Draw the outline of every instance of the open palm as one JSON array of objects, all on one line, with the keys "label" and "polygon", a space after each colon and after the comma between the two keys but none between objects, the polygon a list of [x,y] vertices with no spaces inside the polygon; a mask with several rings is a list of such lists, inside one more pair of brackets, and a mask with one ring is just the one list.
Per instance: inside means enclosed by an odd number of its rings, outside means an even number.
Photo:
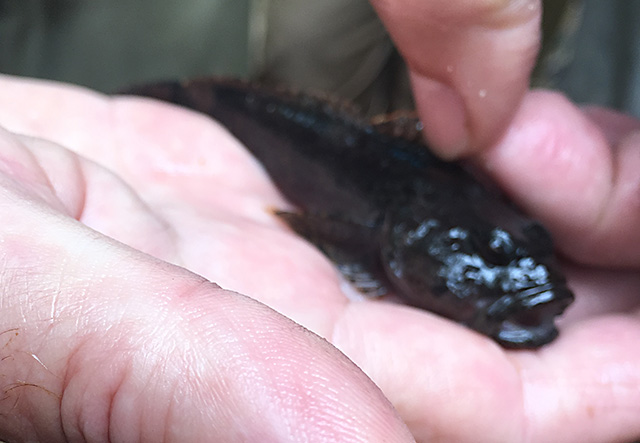
[{"label": "open palm", "polygon": [[[107,323],[115,318],[144,324],[139,340],[153,345],[129,348],[131,353],[156,355],[167,383],[172,383],[171,359],[163,359],[165,346],[181,347],[160,331],[177,323],[184,336],[199,337],[189,345],[211,365],[211,349],[219,349],[220,331],[229,322],[240,337],[245,333],[258,345],[243,350],[261,371],[278,360],[291,370],[279,386],[286,390],[309,382],[294,375],[314,370],[314,352],[326,354],[328,362],[342,361],[338,354],[296,338],[300,331],[283,326],[254,303],[230,293],[200,291],[205,282],[179,269],[185,268],[225,288],[254,298],[328,340],[358,365],[384,392],[418,441],[473,441],[480,434],[488,441],[567,441],[622,441],[640,435],[637,418],[640,414],[640,323],[638,319],[640,272],[628,263],[619,271],[567,265],[577,301],[562,320],[560,339],[539,351],[505,351],[489,339],[432,314],[388,300],[368,300],[344,295],[351,291],[320,252],[287,229],[269,211],[287,206],[258,164],[221,127],[206,117],[167,105],[138,98],[108,98],[72,88],[3,78],[0,96],[0,125],[14,132],[45,138],[68,148],[75,154],[45,142],[4,133],[4,158],[22,195],[62,216],[48,214],[40,220],[18,222],[12,232],[31,232],[37,249],[58,248],[56,260],[66,262],[69,280],[91,270],[92,284],[82,283],[74,296],[62,297],[51,321],[64,323],[75,308],[81,317],[67,332],[68,336],[84,335],[82,328],[91,328],[93,340],[111,336],[127,322]],[[359,410],[357,427],[400,437],[403,429],[375,390],[351,367],[350,372],[321,374],[345,410]],[[524,125],[531,113],[554,98],[533,95],[514,125]],[[65,232],[79,228],[70,222],[74,218],[103,235],[82,234],[79,239]],[[214,384],[192,383],[208,395],[237,395]],[[66,359],[63,348],[37,355],[50,372],[56,369],[45,357]],[[215,356],[215,364],[228,369],[239,355],[222,353]],[[150,309],[157,302],[163,314],[152,318],[132,311]],[[196,359],[180,376],[201,378]],[[249,383],[256,390],[269,385],[261,376]],[[229,370],[225,377],[246,378],[245,371]],[[109,378],[96,374],[93,383],[108,385]],[[522,137],[526,131],[514,129],[505,137]],[[113,358],[116,367],[119,359],[133,360],[126,352]],[[148,385],[152,375],[143,371],[140,376]],[[498,148],[488,161],[501,161]],[[221,409],[229,398],[211,402]],[[363,422],[361,416],[386,418]],[[69,372],[68,365],[60,363],[58,371]],[[102,290],[94,278],[102,276]],[[110,241],[116,239],[131,250]],[[157,262],[137,250],[161,260]]]}]

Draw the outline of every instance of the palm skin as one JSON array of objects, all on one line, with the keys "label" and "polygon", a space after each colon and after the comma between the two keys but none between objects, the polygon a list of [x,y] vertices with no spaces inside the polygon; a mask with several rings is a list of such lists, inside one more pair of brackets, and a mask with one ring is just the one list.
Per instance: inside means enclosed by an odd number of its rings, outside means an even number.
[{"label": "palm skin", "polygon": [[[35,204],[24,205],[8,199],[18,217],[11,232],[24,232],[34,244],[21,262],[58,267],[66,261],[68,279],[81,281],[89,262],[92,276],[110,276],[60,297],[59,313],[80,309],[82,321],[69,322],[67,317],[54,315],[72,341],[90,327],[99,343],[121,329],[129,333],[125,319],[144,324],[139,341],[157,346],[158,364],[170,383],[173,360],[162,351],[172,341],[159,331],[177,327],[185,337],[201,337],[195,342],[187,340],[196,352],[226,369],[235,356],[224,352],[211,356],[221,345],[200,330],[216,331],[231,323],[239,341],[244,335],[259,339],[243,351],[261,362],[265,346],[274,346],[268,356],[288,362],[286,366],[304,372],[314,352],[328,354],[321,343],[279,343],[265,339],[272,330],[281,330],[283,326],[243,297],[212,288],[200,290],[209,284],[180,269],[189,270],[226,289],[250,296],[323,337],[349,357],[382,389],[418,441],[472,441],[479,434],[492,441],[543,441],[551,435],[555,441],[624,441],[639,435],[640,371],[638,300],[640,278],[632,250],[619,270],[567,263],[570,283],[578,300],[562,320],[560,339],[539,351],[505,351],[490,340],[440,317],[390,301],[347,298],[338,274],[320,252],[288,230],[269,211],[288,207],[255,161],[215,122],[192,112],[139,98],[108,98],[74,88],[2,78],[0,123],[14,132],[38,136],[68,147],[73,153],[43,141],[2,132],[8,174],[18,184],[5,187]],[[402,426],[379,394],[360,375],[330,351],[328,367],[336,362],[347,374],[334,375],[341,382],[335,398],[348,410],[356,405],[375,411],[379,428],[371,430],[402,438]],[[540,127],[540,115],[564,102],[547,92],[529,95],[502,142],[482,155],[486,162],[508,161],[509,138],[531,136],[533,146],[563,124],[550,116],[547,133],[527,131],[529,121]],[[68,349],[54,346],[36,355],[51,374],[70,373]],[[22,328],[34,328],[33,339],[43,336],[33,314],[26,311]],[[235,404],[233,391],[223,390],[213,409]],[[110,378],[97,373],[92,384],[108,390]],[[146,316],[135,312],[151,308],[157,302],[163,315]],[[197,360],[182,370],[200,381]],[[212,382],[193,385],[217,394],[220,384]],[[132,359],[117,353],[111,359],[113,366]],[[71,220],[76,219],[101,234],[90,234]],[[148,346],[130,348],[138,356],[150,351]],[[591,110],[600,123],[612,115]],[[565,255],[571,255],[571,243],[559,241]],[[260,377],[249,384],[258,390],[265,382]],[[622,231],[630,243],[637,233]],[[113,294],[113,287],[136,294]],[[259,321],[266,321],[264,329],[252,330]],[[554,226],[554,215],[540,214]],[[612,157],[630,150],[610,150]],[[518,195],[518,184],[506,185]],[[345,389],[343,377],[354,377]],[[149,371],[139,376],[149,384]],[[567,113],[568,124],[579,117]],[[226,377],[241,376],[232,370]],[[614,252],[603,250],[600,258]],[[161,260],[157,262],[139,251]]]},{"label": "palm skin", "polygon": [[[578,109],[556,93],[526,91],[539,43],[540,1],[371,0],[409,67],[416,101],[430,144],[443,158],[468,158],[494,178],[523,208],[545,223],[554,235],[577,300],[559,322],[561,335],[555,342],[537,351],[505,351],[487,338],[434,315],[387,300],[349,298],[335,269],[318,251],[278,222],[270,210],[287,207],[256,162],[225,131],[206,117],[163,104],[132,98],[108,98],[73,87],[0,77],[0,125],[12,132],[0,131],[1,272],[0,368],[5,396],[0,403],[0,439],[15,440],[76,441],[80,439],[170,441],[397,441],[591,442],[625,442],[640,438],[640,323],[638,319],[640,284],[640,122],[603,109]],[[285,317],[325,338],[333,347]]]}]

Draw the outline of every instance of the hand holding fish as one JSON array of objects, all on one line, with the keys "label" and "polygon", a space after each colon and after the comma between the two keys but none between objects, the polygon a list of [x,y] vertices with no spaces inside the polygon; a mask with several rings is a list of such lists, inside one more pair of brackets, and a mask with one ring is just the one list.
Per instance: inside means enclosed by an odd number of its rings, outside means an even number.
[{"label": "hand holding fish", "polygon": [[[481,433],[492,439],[521,440],[525,423],[533,441],[551,435],[565,441],[582,437],[609,440],[611,429],[624,429],[628,437],[638,435],[632,409],[638,403],[637,392],[618,388],[633,385],[640,361],[633,350],[640,337],[640,327],[635,317],[639,266],[627,258],[627,269],[571,266],[570,279],[578,299],[561,324],[562,337],[539,352],[506,352],[489,339],[429,313],[382,301],[347,301],[333,266],[318,252],[265,213],[264,208],[286,205],[257,164],[224,130],[205,117],[184,110],[130,98],[113,100],[67,86],[2,78],[0,122],[11,131],[50,140],[71,150],[37,139],[3,133],[3,190],[4,218],[3,372],[6,382],[5,416],[10,430],[27,425],[53,436],[62,422],[68,437],[79,431],[101,433],[108,424],[118,429],[133,426],[153,437],[155,419],[133,423],[128,404],[145,417],[166,417],[165,405],[173,405],[169,423],[182,435],[194,439],[217,430],[222,438],[260,431],[279,438],[298,438],[292,432],[318,422],[321,411],[348,411],[354,426],[331,426],[333,438],[403,441],[409,437],[378,389],[332,347],[260,304],[212,285],[189,271],[253,297],[322,336],[347,355],[383,390],[417,439],[426,440],[435,433],[464,441]],[[541,109],[564,102],[543,93],[529,97],[515,120],[521,128]],[[97,397],[111,403],[111,421],[77,420]],[[632,121],[596,111],[601,122],[627,122],[630,130]],[[565,124],[591,124],[576,112]],[[540,139],[547,140],[560,123],[555,118]],[[589,139],[572,131],[567,146]],[[514,131],[526,149],[529,132]],[[549,403],[566,405],[549,415]],[[552,166],[529,162],[542,173]],[[601,258],[617,251],[601,247]],[[330,416],[342,424],[346,412]]]}]

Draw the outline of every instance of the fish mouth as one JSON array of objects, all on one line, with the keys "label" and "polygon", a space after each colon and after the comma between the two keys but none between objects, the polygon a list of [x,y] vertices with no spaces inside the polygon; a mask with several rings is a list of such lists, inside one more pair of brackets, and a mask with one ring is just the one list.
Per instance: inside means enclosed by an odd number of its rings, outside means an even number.
[{"label": "fish mouth", "polygon": [[502,297],[491,305],[486,314],[496,322],[497,328],[492,335],[494,339],[507,348],[536,348],[549,343],[555,339],[559,333],[554,321],[555,317],[561,314],[570,305],[574,298],[573,294],[565,285],[549,284],[525,289]]},{"label": "fish mouth", "polygon": [[506,320],[500,326],[496,335],[494,335],[494,339],[503,346],[510,349],[526,349],[539,347],[549,343],[555,339],[559,334],[558,330],[553,321],[549,320],[537,325],[524,325],[516,321]]}]

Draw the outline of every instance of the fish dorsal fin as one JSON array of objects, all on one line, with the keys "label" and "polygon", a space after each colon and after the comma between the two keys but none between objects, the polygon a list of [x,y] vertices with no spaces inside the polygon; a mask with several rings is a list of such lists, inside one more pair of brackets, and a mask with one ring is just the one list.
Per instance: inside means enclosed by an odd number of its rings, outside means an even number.
[{"label": "fish dorsal fin", "polygon": [[188,88],[192,85],[197,84],[204,85],[208,84],[233,87],[244,91],[270,95],[280,101],[285,101],[293,103],[307,110],[328,113],[356,124],[364,125],[368,123],[364,117],[362,110],[355,104],[347,100],[325,92],[302,90],[292,86],[287,86],[277,83],[258,80],[248,80],[229,77],[207,77],[181,83],[183,87]]},{"label": "fish dorsal fin", "polygon": [[401,110],[389,114],[385,114],[374,116],[370,121],[371,126],[378,132],[392,137],[401,138],[414,143],[423,143],[422,136],[423,126],[415,111],[405,110]]}]

